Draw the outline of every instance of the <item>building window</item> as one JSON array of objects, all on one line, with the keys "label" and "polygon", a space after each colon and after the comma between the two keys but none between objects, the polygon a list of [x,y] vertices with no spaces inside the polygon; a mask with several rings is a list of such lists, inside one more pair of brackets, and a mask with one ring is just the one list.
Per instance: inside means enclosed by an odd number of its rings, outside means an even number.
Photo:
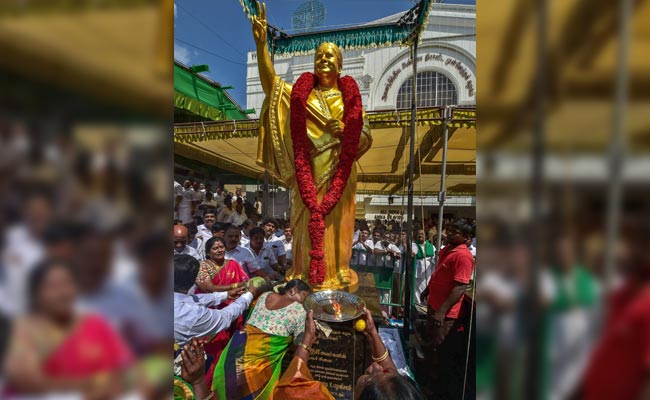
[{"label": "building window", "polygon": [[[457,89],[453,83],[448,77],[441,73],[433,71],[425,71],[417,74],[417,107],[426,107],[456,105],[458,101]],[[403,83],[398,92],[397,97],[397,109],[410,108],[413,85],[412,77]]]}]

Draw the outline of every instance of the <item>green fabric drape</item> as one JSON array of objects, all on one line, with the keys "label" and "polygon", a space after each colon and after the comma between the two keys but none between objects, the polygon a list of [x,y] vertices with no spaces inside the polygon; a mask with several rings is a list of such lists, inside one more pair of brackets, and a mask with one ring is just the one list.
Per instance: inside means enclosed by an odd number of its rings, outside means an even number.
[{"label": "green fabric drape", "polygon": [[[420,33],[424,30],[428,21],[428,16],[433,0],[421,0],[417,6],[419,11],[415,21],[398,25],[397,21],[389,24],[360,26],[356,28],[315,32],[307,34],[288,35],[275,39],[271,45],[271,36],[269,34],[269,50],[277,57],[310,54],[314,53],[319,44],[326,42],[332,42],[336,44],[342,49],[348,50],[398,45],[409,45],[416,34],[421,39]],[[255,0],[239,0],[248,18],[257,14]]]},{"label": "green fabric drape", "polygon": [[323,42],[331,42],[336,44],[342,49],[350,50],[357,49],[397,45],[402,44],[407,38],[411,30],[409,26],[403,26],[399,27],[393,24],[370,27],[364,27],[342,31],[318,32],[312,34],[291,36],[287,38],[275,39],[273,53],[277,56],[287,56],[311,54],[315,52],[316,48]]},{"label": "green fabric drape", "polygon": [[175,91],[174,94],[174,107],[189,111],[194,114],[213,120],[221,120],[226,119],[223,112],[200,101]]},{"label": "green fabric drape", "polygon": [[222,119],[236,120],[247,119],[246,115],[238,109],[237,105],[228,98],[223,89],[202,79],[195,74],[175,64],[174,67],[174,89],[175,93],[174,100],[175,107],[187,110],[203,117],[215,120],[224,120]]}]

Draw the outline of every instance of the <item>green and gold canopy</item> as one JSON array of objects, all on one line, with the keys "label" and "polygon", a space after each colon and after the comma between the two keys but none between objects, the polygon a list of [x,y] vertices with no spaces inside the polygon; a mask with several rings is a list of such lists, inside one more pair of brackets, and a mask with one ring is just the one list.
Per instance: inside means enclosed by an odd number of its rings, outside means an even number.
[{"label": "green and gold canopy", "polygon": [[[184,123],[176,124],[174,128],[175,152],[180,155],[231,171],[252,179],[263,180],[264,169],[256,164],[257,149],[258,119],[239,121],[223,121]],[[373,142],[371,149],[358,161],[358,194],[402,194],[405,190],[406,177],[409,169],[409,147],[411,110],[368,112]],[[459,107],[452,109],[452,117],[446,123],[449,129],[446,184],[448,193],[474,195],[476,186],[476,133],[474,108]],[[442,141],[444,125],[441,107],[417,109],[417,126],[415,146],[415,174],[414,189],[416,194],[433,195],[439,191],[442,166]]]}]

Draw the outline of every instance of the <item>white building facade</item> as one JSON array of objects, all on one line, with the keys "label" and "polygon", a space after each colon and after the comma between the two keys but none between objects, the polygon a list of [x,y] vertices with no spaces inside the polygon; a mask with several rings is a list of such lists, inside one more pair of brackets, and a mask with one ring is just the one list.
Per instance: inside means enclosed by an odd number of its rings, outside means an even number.
[{"label": "white building facade", "polygon": [[[429,16],[429,20],[418,47],[417,82],[418,107],[453,105],[476,105],[476,8],[472,5],[433,3]],[[367,111],[392,110],[410,108],[413,75],[410,48],[395,46],[358,50],[343,50],[343,75],[350,75],[357,81],[362,97],[363,107]],[[303,72],[313,72],[314,64],[313,55],[274,58],[275,73],[287,82],[295,82]],[[261,86],[255,52],[249,52],[247,63],[247,108],[254,108],[259,114],[265,97]],[[474,198],[459,199],[458,207],[475,207]],[[401,17],[402,13],[371,22],[376,23],[396,21]]]},{"label": "white building facade", "polygon": [[[420,106],[455,105],[476,105],[476,51],[475,6],[438,3],[434,3],[429,14],[429,21],[418,48],[418,94]],[[350,75],[358,82],[362,96],[364,108],[368,111],[408,108],[410,104],[409,88],[412,77],[412,65],[409,48],[397,46],[343,51],[344,64],[342,75]],[[295,82],[303,72],[313,72],[313,55],[288,57],[276,57],[274,63],[276,74],[288,82]],[[264,98],[264,94],[261,86],[255,52],[249,52],[247,64],[247,108],[254,108],[259,114]],[[371,23],[397,21],[401,14],[396,14]]]}]

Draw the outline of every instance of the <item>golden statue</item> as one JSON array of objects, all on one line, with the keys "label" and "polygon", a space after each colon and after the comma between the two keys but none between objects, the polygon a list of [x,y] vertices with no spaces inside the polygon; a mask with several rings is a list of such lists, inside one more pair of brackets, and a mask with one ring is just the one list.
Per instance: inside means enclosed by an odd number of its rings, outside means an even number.
[{"label": "golden statue", "polygon": [[[309,276],[311,243],[308,227],[311,218],[310,211],[304,204],[297,184],[290,124],[290,101],[293,86],[276,76],[267,45],[266,6],[257,2],[258,15],[251,18],[261,84],[266,97],[261,110],[257,162],[271,174],[284,182],[291,191],[291,224],[293,231],[293,266],[287,273],[287,279],[299,278],[309,282]],[[338,83],[342,69],[342,53],[334,43],[322,43],[317,49],[314,60],[314,73],[318,83],[308,95],[306,107],[306,129],[312,174],[319,202],[323,201],[339,163],[345,125],[342,120],[344,115],[344,103]],[[324,251],[325,274],[322,284],[312,284],[316,290],[357,290],[358,276],[349,266],[354,233],[356,181],[356,165],[353,164],[346,186],[336,206],[325,216]],[[363,112],[363,121],[356,158],[357,159],[369,149],[372,143],[367,118]]]}]

